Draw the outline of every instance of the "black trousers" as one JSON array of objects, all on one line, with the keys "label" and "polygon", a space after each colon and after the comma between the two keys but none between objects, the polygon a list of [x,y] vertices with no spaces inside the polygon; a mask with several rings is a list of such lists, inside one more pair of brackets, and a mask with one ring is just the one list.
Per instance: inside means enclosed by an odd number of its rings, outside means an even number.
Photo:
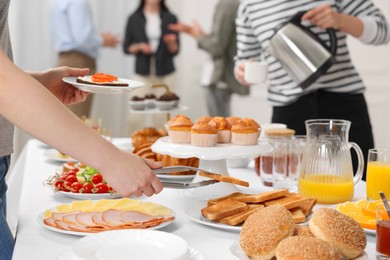
[{"label": "black trousers", "polygon": [[[306,134],[305,124],[305,120],[312,119],[342,119],[352,121],[349,135],[349,141],[357,143],[362,150],[364,156],[365,164],[363,176],[363,180],[366,180],[366,165],[369,148],[374,148],[374,143],[371,125],[366,102],[363,94],[355,94],[335,93],[320,90],[303,96],[293,103],[289,105],[281,107],[273,107],[272,123],[284,123],[290,128],[295,130],[297,134],[303,135]],[[356,154],[352,152],[353,167],[355,172],[357,167],[357,159]]]}]

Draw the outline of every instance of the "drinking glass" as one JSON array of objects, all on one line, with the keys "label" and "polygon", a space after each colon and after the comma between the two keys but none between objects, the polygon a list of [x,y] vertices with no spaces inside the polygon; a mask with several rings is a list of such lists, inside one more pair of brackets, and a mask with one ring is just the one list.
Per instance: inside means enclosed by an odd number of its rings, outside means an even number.
[{"label": "drinking glass", "polygon": [[273,144],[274,148],[273,154],[272,173],[272,180],[274,189],[287,189],[291,192],[296,192],[300,170],[301,160],[300,161],[301,153],[301,149],[299,140],[289,139],[280,139],[278,140],[274,140]]},{"label": "drinking glass", "polygon": [[390,218],[387,212],[382,205],[379,206],[377,206],[376,211],[376,247],[377,259],[380,260],[390,259]]},{"label": "drinking glass", "polygon": [[390,150],[386,149],[370,149],[368,154],[367,167],[366,191],[367,199],[370,200],[375,200],[380,199],[379,191],[381,191],[386,194],[390,194]]}]

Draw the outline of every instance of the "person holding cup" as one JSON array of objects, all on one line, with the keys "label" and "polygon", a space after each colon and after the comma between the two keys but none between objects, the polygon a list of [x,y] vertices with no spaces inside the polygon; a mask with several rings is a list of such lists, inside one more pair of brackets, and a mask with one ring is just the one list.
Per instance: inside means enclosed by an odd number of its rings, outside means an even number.
[{"label": "person holding cup", "polygon": [[[369,115],[364,95],[365,86],[359,74],[352,63],[346,39],[349,34],[363,43],[373,45],[385,44],[389,42],[390,34],[388,22],[383,14],[374,4],[371,0],[363,1],[346,0],[342,1],[326,0],[319,1],[307,0],[300,1],[278,0],[271,5],[269,1],[257,0],[251,1],[242,1],[239,8],[236,21],[236,26],[238,34],[235,73],[236,78],[243,84],[248,86],[253,85],[245,80],[247,64],[250,60],[264,60],[268,65],[268,101],[273,107],[271,123],[285,123],[288,128],[294,129],[298,135],[306,135],[305,120],[319,118],[326,118],[345,119],[351,121],[350,140],[357,143],[362,149],[366,159],[368,150],[374,146],[373,137]],[[276,29],[288,22],[291,17],[301,11],[305,12],[302,18],[302,23],[317,36],[329,46],[330,36],[324,32],[328,29],[335,29],[337,41],[337,48],[335,56],[335,63],[320,77],[308,87],[304,89],[297,83],[292,78],[277,59],[265,51],[270,45],[270,41]],[[354,159],[354,169],[358,161]]]}]

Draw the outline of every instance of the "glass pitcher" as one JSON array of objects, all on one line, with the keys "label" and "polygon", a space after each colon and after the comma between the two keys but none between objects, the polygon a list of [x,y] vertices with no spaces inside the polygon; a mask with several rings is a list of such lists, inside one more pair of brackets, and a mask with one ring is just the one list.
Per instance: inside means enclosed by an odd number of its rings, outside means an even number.
[{"label": "glass pitcher", "polygon": [[[305,121],[307,136],[306,145],[302,162],[302,166],[298,184],[299,188],[299,193],[306,196],[317,198],[318,203],[331,204],[339,203],[352,200],[354,192],[354,187],[360,180],[363,173],[364,163],[362,151],[356,143],[348,142],[348,138],[351,122],[346,120],[332,119],[314,119]],[[354,148],[358,157],[358,168],[354,178],[350,148]]]}]

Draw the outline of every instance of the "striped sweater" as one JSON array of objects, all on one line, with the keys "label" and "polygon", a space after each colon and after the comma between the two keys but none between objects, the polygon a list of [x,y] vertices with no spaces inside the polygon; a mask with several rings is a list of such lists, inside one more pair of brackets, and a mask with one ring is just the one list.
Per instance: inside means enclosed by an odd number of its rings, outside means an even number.
[{"label": "striped sweater", "polygon": [[[387,43],[390,37],[388,24],[384,16],[379,9],[375,7],[371,0],[321,0],[317,1],[309,0],[242,0],[236,17],[237,37],[237,44],[236,65],[249,59],[258,60],[265,60],[268,64],[268,73],[269,77],[268,100],[274,106],[282,106],[295,102],[300,96],[319,89],[326,89],[326,91],[355,94],[364,92],[365,88],[361,78],[352,63],[346,40],[347,34],[337,30],[338,47],[336,57],[336,62],[330,69],[308,88],[303,90],[297,85],[282,67],[281,63],[272,56],[265,52],[274,33],[275,29],[279,27],[299,11],[309,10],[324,4],[328,3],[334,10],[360,18],[364,24],[364,31],[359,40],[366,44],[377,45]],[[329,46],[330,42],[328,34],[323,30],[305,21],[306,26]]]}]

